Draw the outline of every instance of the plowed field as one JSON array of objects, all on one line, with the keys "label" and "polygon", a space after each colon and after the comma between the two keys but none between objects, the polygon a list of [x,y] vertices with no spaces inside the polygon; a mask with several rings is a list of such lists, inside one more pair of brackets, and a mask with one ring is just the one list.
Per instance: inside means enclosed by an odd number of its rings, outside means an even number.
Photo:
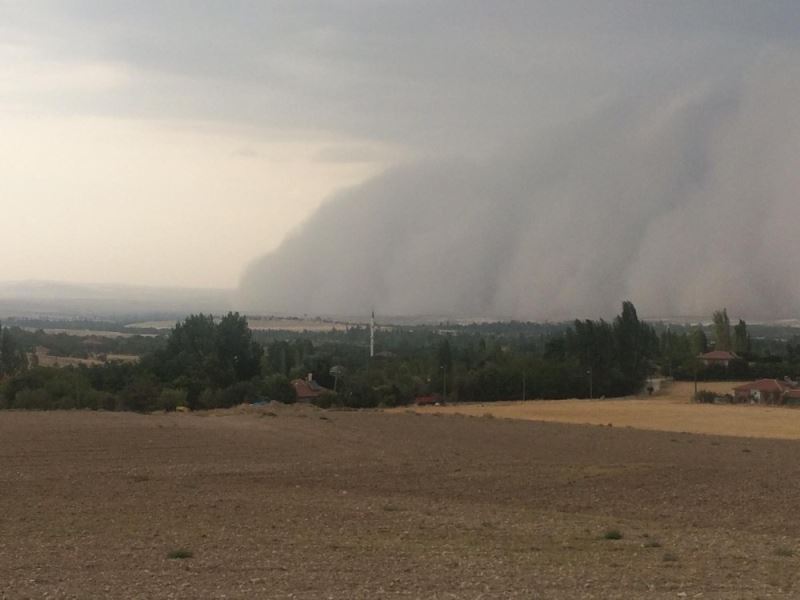
[{"label": "plowed field", "polygon": [[72,412],[38,413],[0,412],[0,598],[564,598],[792,598],[800,594],[800,522],[796,518],[800,487],[800,442],[657,432],[604,426],[588,426],[460,416],[321,411],[305,407],[268,407],[206,414],[166,415]]}]

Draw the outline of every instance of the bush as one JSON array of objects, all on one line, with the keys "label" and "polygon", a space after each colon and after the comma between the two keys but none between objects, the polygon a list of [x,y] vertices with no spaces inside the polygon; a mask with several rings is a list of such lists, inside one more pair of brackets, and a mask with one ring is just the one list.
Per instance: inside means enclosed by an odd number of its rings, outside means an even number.
[{"label": "bush", "polygon": [[187,396],[188,394],[186,390],[172,389],[163,389],[158,398],[157,405],[159,410],[169,411],[173,411],[180,406],[187,406]]},{"label": "bush", "polygon": [[204,389],[197,400],[193,408],[193,409],[202,409],[206,410],[218,407],[218,400],[217,396],[219,392],[216,390],[208,389]]},{"label": "bush", "polygon": [[158,401],[161,394],[161,389],[157,382],[148,377],[138,377],[123,389],[121,395],[121,405],[123,409],[138,412],[148,412],[159,409]]},{"label": "bush", "polygon": [[117,406],[117,398],[112,394],[107,392],[90,389],[89,390],[81,391],[76,401],[75,408],[81,408],[95,410],[115,410]]},{"label": "bush", "polygon": [[16,393],[14,403],[14,407],[19,409],[36,410],[51,410],[57,408],[55,399],[51,396],[49,392],[44,389],[32,389],[34,390],[25,389]]},{"label": "bush", "polygon": [[206,389],[201,393],[197,403],[200,409],[229,408],[244,403],[251,403],[261,398],[259,387],[256,383],[248,381],[236,383],[223,389]]},{"label": "bush", "polygon": [[311,400],[311,403],[316,406],[325,409],[331,408],[333,406],[337,406],[341,405],[339,395],[333,392],[326,391],[319,396]]},{"label": "bush", "polygon": [[619,540],[623,538],[622,533],[618,530],[614,529],[610,529],[605,532],[602,539],[611,540]]},{"label": "bush", "polygon": [[699,390],[694,397],[694,401],[697,403],[714,403],[717,396],[714,392],[707,390]]},{"label": "bush", "polygon": [[287,377],[279,374],[275,374],[265,378],[263,382],[262,389],[265,396],[269,399],[288,404],[295,403],[297,398],[295,389]]}]

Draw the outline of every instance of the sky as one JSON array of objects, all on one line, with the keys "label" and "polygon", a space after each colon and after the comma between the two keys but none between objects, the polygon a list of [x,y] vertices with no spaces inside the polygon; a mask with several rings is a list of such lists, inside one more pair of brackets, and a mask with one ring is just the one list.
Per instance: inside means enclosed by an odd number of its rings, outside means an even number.
[{"label": "sky", "polygon": [[796,317],[800,306],[800,274],[794,264],[800,208],[796,200],[800,86],[800,4],[792,0],[505,0],[430,0],[228,1],[0,0],[0,253],[0,280],[26,279],[236,288],[240,306],[255,311],[361,314],[375,308],[388,314],[428,314],[538,318],[610,315],[628,297],[646,314],[704,314],[721,305],[752,316]]}]

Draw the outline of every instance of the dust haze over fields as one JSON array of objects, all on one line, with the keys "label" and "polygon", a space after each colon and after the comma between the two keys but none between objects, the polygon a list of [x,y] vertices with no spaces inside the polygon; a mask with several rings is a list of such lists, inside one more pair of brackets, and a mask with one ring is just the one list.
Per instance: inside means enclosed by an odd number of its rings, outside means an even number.
[{"label": "dust haze over fields", "polygon": [[[719,306],[753,317],[794,316],[800,303],[800,280],[795,257],[800,249],[800,170],[797,162],[800,139],[800,52],[787,24],[800,22],[800,8],[794,3],[700,2],[684,3],[604,2],[535,5],[507,3],[493,10],[509,26],[502,36],[489,35],[481,18],[457,20],[465,29],[447,39],[456,46],[444,82],[427,86],[445,94],[449,79],[462,85],[446,98],[462,121],[447,123],[437,131],[460,138],[446,158],[428,155],[422,142],[421,157],[331,199],[276,251],[255,262],[243,278],[241,294],[248,307],[311,312],[367,312],[374,307],[388,314],[489,315],[540,319],[614,314],[622,299],[630,298],[648,315],[705,314]],[[466,83],[477,68],[466,51],[463,65],[457,62],[461,50],[474,49],[477,38],[485,56],[508,58],[501,71],[481,71],[484,85],[503,87],[505,103],[486,104],[486,111],[459,112],[462,106],[474,107]],[[536,122],[544,100],[560,96],[566,107],[547,110],[555,125],[548,128]],[[417,127],[437,126],[423,117]]]}]

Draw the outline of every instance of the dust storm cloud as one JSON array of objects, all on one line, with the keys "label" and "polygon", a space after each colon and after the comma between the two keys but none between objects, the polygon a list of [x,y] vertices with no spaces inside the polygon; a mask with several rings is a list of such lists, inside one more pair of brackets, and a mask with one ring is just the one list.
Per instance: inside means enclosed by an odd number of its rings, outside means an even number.
[{"label": "dust storm cloud", "polygon": [[676,86],[667,93],[642,93],[616,99],[576,123],[510,143],[489,158],[448,158],[413,161],[330,199],[274,252],[251,263],[242,279],[239,301],[250,310],[326,314],[364,314],[373,308],[390,315],[490,316],[541,319],[612,315],[622,299],[631,298],[646,316],[707,314],[720,305],[752,318],[796,316],[800,298],[800,196],[800,113],[800,54],[772,49],[734,73]]}]

